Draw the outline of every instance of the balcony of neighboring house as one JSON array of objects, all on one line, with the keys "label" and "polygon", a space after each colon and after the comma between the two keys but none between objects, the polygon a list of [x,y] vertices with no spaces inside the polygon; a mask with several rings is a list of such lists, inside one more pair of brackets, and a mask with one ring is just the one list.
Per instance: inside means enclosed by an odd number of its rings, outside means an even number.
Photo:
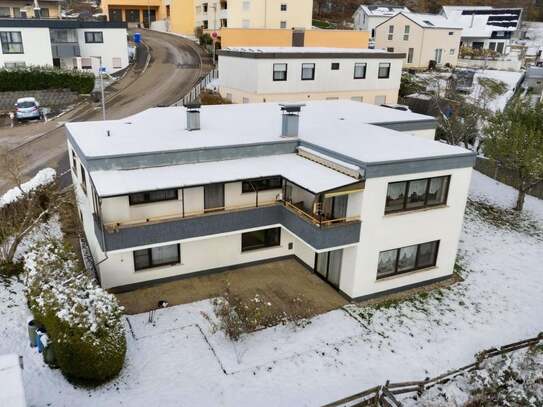
[{"label": "balcony of neighboring house", "polygon": [[53,59],[57,59],[79,57],[81,56],[80,51],[80,47],[78,42],[76,30],[72,29],[50,29],[50,38],[51,42],[52,52]]},{"label": "balcony of neighboring house", "polygon": [[116,250],[177,240],[206,236],[274,225],[281,225],[317,250],[349,245],[359,242],[361,222],[355,208],[356,204],[349,206],[350,196],[362,193],[365,184],[361,181],[329,191],[313,193],[285,179],[283,179],[275,197],[270,199],[270,194],[259,191],[258,185],[254,184],[254,201],[240,205],[226,205],[224,198],[225,184],[211,184],[205,186],[203,209],[195,211],[186,211],[184,202],[186,193],[184,189],[180,189],[178,212],[140,219],[132,219],[128,221],[102,223],[99,216],[95,215],[95,232],[104,251]]}]

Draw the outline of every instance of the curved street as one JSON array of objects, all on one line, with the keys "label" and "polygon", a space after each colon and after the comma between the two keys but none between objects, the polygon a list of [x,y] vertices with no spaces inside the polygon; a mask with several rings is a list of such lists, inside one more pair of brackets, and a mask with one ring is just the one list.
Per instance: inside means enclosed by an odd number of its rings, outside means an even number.
[{"label": "curved street", "polygon": [[[121,79],[108,88],[106,95],[106,107],[107,119],[119,119],[158,105],[170,105],[182,98],[211,68],[211,60],[194,42],[179,36],[141,29],[144,51],[140,53],[138,59]],[[40,169],[47,166],[58,168],[60,174],[68,168],[65,132],[63,124],[68,121],[79,121],[102,120],[101,103],[85,104],[49,123],[23,126],[12,129],[0,129],[0,148],[5,147],[21,156],[25,163],[24,174],[30,177]],[[13,186],[0,173],[0,194]],[[36,133],[43,133],[39,137]]]}]

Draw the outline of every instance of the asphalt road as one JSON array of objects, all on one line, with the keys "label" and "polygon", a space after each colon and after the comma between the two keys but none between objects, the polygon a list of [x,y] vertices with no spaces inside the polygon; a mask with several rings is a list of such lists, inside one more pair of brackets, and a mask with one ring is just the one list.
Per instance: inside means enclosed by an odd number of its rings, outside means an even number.
[{"label": "asphalt road", "polygon": [[[148,64],[145,52],[141,53],[136,63],[123,78],[109,88],[106,106],[106,119],[119,119],[158,105],[169,105],[181,99],[211,67],[207,65],[208,61],[199,48],[191,41],[177,36],[151,31],[141,30],[145,48],[151,55]],[[69,167],[67,156],[65,129],[61,126],[43,135],[14,149],[13,153],[21,154],[26,164],[25,175],[31,177],[43,167],[56,167],[59,173],[65,172]],[[102,113],[98,103],[94,106],[86,104],[77,111],[59,118],[60,121],[84,121],[101,120]],[[0,194],[13,186],[0,173]],[[28,126],[30,132],[34,127]]]}]

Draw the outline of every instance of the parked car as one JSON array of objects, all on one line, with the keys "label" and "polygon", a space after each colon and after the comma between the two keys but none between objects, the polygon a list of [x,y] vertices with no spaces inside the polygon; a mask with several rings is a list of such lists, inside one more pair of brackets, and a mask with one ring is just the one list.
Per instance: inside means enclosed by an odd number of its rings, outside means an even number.
[{"label": "parked car", "polygon": [[19,98],[14,106],[16,107],[15,116],[17,120],[32,119],[37,119],[41,118],[40,106],[37,100],[33,97],[27,97],[23,98]]}]

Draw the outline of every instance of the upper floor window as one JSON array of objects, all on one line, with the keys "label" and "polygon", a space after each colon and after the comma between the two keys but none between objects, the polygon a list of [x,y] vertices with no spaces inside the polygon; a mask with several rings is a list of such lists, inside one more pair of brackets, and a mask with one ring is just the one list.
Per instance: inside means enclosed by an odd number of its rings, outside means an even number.
[{"label": "upper floor window", "polygon": [[454,35],[454,32],[449,32],[448,35],[450,36]]},{"label": "upper floor window", "polygon": [[144,192],[139,193],[129,194],[129,205],[135,205],[156,202],[172,200],[178,200],[178,189],[167,189],[169,190],[164,190]]},{"label": "upper floor window", "polygon": [[390,76],[390,70],[391,64],[389,63],[379,63],[378,74],[378,78],[389,78]]},{"label": "upper floor window", "polygon": [[280,10],[283,11],[287,11],[287,4],[281,4],[280,6]]},{"label": "upper floor window", "polygon": [[315,64],[313,63],[303,63],[302,66],[302,72],[301,79],[304,80],[314,80],[315,76]]},{"label": "upper floor window", "polygon": [[77,43],[77,34],[75,30],[67,29],[50,29],[50,38],[52,43]]},{"label": "upper floor window", "polygon": [[340,63],[333,62],[335,63],[331,63],[331,70],[339,70],[340,68]]},{"label": "upper floor window", "polygon": [[88,43],[103,43],[103,33],[101,32],[85,32],[85,42]]},{"label": "upper floor window", "polygon": [[404,30],[403,40],[406,41],[410,40],[409,39],[410,30],[410,26],[409,25],[405,25]]},{"label": "upper floor window", "polygon": [[208,3],[203,3],[202,6],[203,13],[207,13],[208,11]]},{"label": "upper floor window", "polygon": [[439,241],[429,242],[380,252],[379,256],[377,274],[377,279],[384,278],[416,270],[435,266],[436,264],[439,246]]},{"label": "upper floor window", "polygon": [[287,69],[288,65],[284,63],[276,63],[278,64],[273,64],[273,81],[286,81],[287,79]]},{"label": "upper floor window", "polygon": [[263,191],[275,189],[280,189],[282,186],[282,181],[281,177],[277,176],[278,177],[272,177],[253,180],[242,181],[242,193],[249,193],[259,191]]},{"label": "upper floor window", "polygon": [[442,205],[446,203],[447,199],[450,180],[450,176],[437,177],[389,183],[388,186],[385,209],[385,213],[389,213],[413,210],[431,206]]},{"label": "upper floor window", "polygon": [[0,17],[11,17],[11,12],[10,7],[0,7]]},{"label": "upper floor window", "polygon": [[140,250],[133,251],[134,265],[135,271],[180,263],[180,244],[174,244],[172,245],[161,246]]},{"label": "upper floor window", "polygon": [[24,53],[24,51],[21,32],[17,31],[7,31],[5,32],[0,32],[0,41],[2,45],[2,52],[5,54],[20,54]]},{"label": "upper floor window", "polygon": [[388,35],[388,39],[389,41],[393,40],[394,27],[393,25],[389,25]]},{"label": "upper floor window", "polygon": [[50,16],[49,12],[49,8],[40,8],[40,9],[39,13],[41,17],[48,18]]},{"label": "upper floor window", "polygon": [[366,70],[367,64],[365,63],[355,63],[354,70],[354,79],[364,79],[366,76]]}]

